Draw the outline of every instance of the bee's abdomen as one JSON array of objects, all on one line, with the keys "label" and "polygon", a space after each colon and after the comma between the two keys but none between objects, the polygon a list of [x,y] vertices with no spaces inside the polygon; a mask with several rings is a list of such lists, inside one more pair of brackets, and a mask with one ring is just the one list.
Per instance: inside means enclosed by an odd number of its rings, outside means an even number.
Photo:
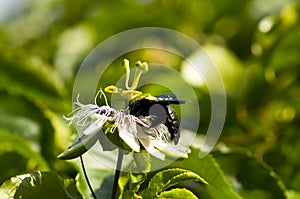
[{"label": "bee's abdomen", "polygon": [[179,128],[180,123],[175,111],[174,110],[171,106],[165,106],[165,108],[167,112],[167,118],[165,124],[166,125],[168,129],[170,134],[171,134],[171,140],[173,140],[175,144],[178,144],[179,139],[180,135]]}]

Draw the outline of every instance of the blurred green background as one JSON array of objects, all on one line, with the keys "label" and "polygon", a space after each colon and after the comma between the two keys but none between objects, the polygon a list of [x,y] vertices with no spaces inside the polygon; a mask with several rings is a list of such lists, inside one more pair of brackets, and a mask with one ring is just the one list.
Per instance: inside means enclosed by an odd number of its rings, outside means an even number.
[{"label": "blurred green background", "polygon": [[[213,155],[236,192],[245,198],[281,198],[276,196],[278,187],[269,186],[268,178],[262,179],[262,175],[253,164],[262,166],[285,193],[286,197],[299,198],[300,186],[300,138],[299,134],[300,92],[300,2],[289,0],[203,0],[175,1],[160,0],[123,0],[119,1],[51,0],[42,1],[26,0],[0,0],[0,172],[0,184],[11,177],[20,174],[33,172],[39,170],[51,170],[66,178],[75,178],[78,170],[74,163],[57,160],[56,155],[66,149],[76,132],[68,127],[62,116],[68,114],[72,108],[72,89],[76,73],[83,60],[92,49],[102,41],[120,32],[133,28],[153,26],[167,28],[182,32],[202,44],[220,71],[226,88],[227,98],[227,113],[226,122],[219,143]],[[177,71],[182,71],[180,63],[171,56],[163,56],[159,53],[133,55],[135,59],[154,62],[158,60],[174,66]],[[194,88],[199,91],[199,100],[201,111],[209,113],[210,102],[208,94],[202,86],[194,84]],[[210,119],[210,114],[202,114],[199,133],[204,133]],[[101,80],[101,84],[111,84],[109,77]],[[120,67],[120,62],[116,62],[112,67]]]}]

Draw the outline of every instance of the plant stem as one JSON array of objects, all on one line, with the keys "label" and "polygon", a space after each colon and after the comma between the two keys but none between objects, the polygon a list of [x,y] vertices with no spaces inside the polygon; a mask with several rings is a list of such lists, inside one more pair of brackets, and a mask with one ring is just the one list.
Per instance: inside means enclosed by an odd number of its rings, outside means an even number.
[{"label": "plant stem", "polygon": [[92,195],[94,198],[95,199],[97,199],[95,192],[94,192],[92,187],[88,178],[88,175],[87,175],[83,160],[82,156],[80,156],[80,160],[83,172],[88,186],[90,190]]},{"label": "plant stem", "polygon": [[118,186],[118,182],[121,170],[122,163],[123,159],[123,152],[120,148],[118,151],[118,157],[116,169],[114,179],[112,193],[111,199],[115,199],[116,197],[117,190]]}]

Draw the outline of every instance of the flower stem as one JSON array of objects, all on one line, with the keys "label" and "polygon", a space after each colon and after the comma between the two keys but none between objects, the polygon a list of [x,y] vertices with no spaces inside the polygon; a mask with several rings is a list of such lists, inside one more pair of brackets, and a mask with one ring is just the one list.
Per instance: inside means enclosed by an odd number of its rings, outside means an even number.
[{"label": "flower stem", "polygon": [[114,179],[112,193],[111,199],[115,199],[116,197],[117,190],[118,186],[118,182],[120,175],[121,169],[123,158],[123,152],[120,148],[118,151],[118,157],[116,169]]},{"label": "flower stem", "polygon": [[95,192],[94,192],[92,187],[88,178],[88,175],[87,175],[83,160],[82,156],[80,156],[80,160],[83,172],[88,186],[94,199],[97,199]]}]

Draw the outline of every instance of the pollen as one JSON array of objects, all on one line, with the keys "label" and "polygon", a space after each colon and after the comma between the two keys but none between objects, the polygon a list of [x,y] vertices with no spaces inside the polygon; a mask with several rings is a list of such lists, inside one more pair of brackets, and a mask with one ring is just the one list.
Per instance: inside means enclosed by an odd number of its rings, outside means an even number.
[{"label": "pollen", "polygon": [[119,92],[119,88],[113,85],[109,85],[111,86],[107,86],[104,90],[106,92],[111,93],[115,93]]}]

